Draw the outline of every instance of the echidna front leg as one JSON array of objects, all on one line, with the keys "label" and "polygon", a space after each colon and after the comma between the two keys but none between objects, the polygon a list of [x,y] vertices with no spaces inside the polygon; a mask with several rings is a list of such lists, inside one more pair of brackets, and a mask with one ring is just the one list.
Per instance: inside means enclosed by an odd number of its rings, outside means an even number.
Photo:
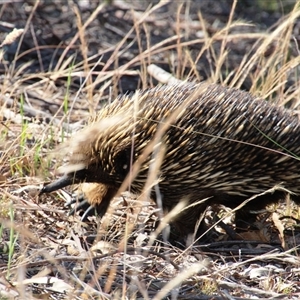
[{"label": "echidna front leg", "polygon": [[[79,194],[81,195],[73,195],[72,200],[66,203],[65,206],[70,208],[69,214],[67,215],[73,215],[77,212],[80,212],[81,218],[81,219],[83,222],[87,220],[87,217],[97,215],[97,211],[95,207],[90,205],[84,194]],[[73,203],[76,206],[72,207]]]},{"label": "echidna front leg", "polygon": [[111,201],[116,194],[117,190],[108,186],[103,184],[93,183],[83,183],[80,188],[82,192],[82,194],[79,198],[75,198],[70,202],[66,205],[69,206],[72,204],[77,203],[77,205],[73,208],[71,210],[69,214],[72,215],[77,211],[84,211],[84,212],[81,218],[82,221],[86,221],[88,217],[93,215],[97,215],[101,217],[105,215]]}]

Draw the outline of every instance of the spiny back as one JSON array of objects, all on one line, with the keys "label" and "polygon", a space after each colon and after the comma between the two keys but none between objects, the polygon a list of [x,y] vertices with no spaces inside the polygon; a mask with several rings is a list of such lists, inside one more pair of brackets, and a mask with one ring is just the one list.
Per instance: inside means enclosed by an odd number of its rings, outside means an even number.
[{"label": "spiny back", "polygon": [[[268,188],[273,184],[295,179],[299,181],[298,166],[297,158],[290,158],[293,154],[298,155],[300,151],[300,125],[298,119],[280,108],[271,105],[266,101],[254,98],[248,93],[238,90],[230,89],[217,85],[206,85],[183,84],[174,86],[163,86],[138,92],[132,96],[122,96],[102,110],[94,121],[102,120],[108,117],[120,116],[119,120],[107,130],[95,138],[95,147],[103,153],[97,158],[110,167],[110,160],[114,160],[114,156],[125,150],[134,149],[134,158],[138,157],[155,134],[162,122],[168,122],[168,118],[175,112],[176,117],[162,138],[167,148],[161,169],[161,175],[164,179],[163,184],[167,185],[171,183],[179,186],[185,183],[194,188],[201,182],[201,187],[227,191],[231,194],[247,195],[251,193],[257,193]],[[150,157],[142,167],[138,180],[139,184],[146,178],[150,161]],[[300,192],[300,184],[292,188]]]}]

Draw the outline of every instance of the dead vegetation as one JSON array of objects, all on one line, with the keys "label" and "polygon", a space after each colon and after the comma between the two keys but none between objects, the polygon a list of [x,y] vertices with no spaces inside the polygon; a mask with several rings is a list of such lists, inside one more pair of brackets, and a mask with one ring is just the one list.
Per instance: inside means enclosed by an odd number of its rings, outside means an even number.
[{"label": "dead vegetation", "polygon": [[[108,214],[99,222],[93,217],[88,225],[80,222],[80,216],[69,217],[65,203],[71,200],[73,191],[62,191],[39,198],[38,190],[45,181],[52,180],[57,174],[58,157],[49,155],[58,145],[87,123],[89,118],[105,103],[112,100],[118,94],[156,85],[158,77],[147,74],[149,65],[154,64],[172,74],[175,79],[214,82],[248,90],[279,105],[284,105],[297,117],[299,109],[299,53],[300,7],[291,5],[284,12],[262,12],[259,7],[250,6],[245,9],[246,1],[224,1],[199,2],[197,1],[162,1],[157,4],[140,1],[110,1],[99,3],[95,1],[23,1],[2,4],[0,8],[0,73],[0,111],[1,123],[0,127],[1,271],[0,284],[1,298],[34,299],[264,299],[298,299],[300,294],[299,232],[296,227],[300,209],[290,204],[277,206],[260,215],[256,232],[251,232],[241,240],[232,240],[220,225],[209,243],[185,247],[179,243],[173,245],[167,242],[157,224],[159,214],[155,205],[150,201],[140,201],[127,194],[115,199]],[[233,214],[224,208],[219,218],[230,227]],[[211,210],[205,218],[212,223],[220,222]]]}]

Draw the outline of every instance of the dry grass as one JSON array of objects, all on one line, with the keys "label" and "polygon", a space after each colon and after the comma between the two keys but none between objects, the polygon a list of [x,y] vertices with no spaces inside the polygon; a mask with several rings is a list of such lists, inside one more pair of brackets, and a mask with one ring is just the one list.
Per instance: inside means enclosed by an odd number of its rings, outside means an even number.
[{"label": "dry grass", "polygon": [[[51,195],[39,197],[38,190],[45,181],[52,180],[57,174],[56,167],[62,163],[48,153],[85,124],[105,102],[110,101],[120,92],[152,86],[158,82],[147,73],[149,64],[156,64],[171,72],[176,79],[215,82],[249,90],[254,94],[288,107],[294,114],[298,115],[300,89],[298,76],[299,68],[299,22],[300,8],[298,4],[270,28],[264,29],[234,16],[236,1],[228,17],[212,21],[211,16],[196,10],[193,2],[169,3],[165,1],[149,7],[139,7],[144,3],[116,1],[110,6],[91,2],[88,7],[78,7],[72,2],[61,5],[60,16],[51,16],[52,9],[57,10],[60,4],[36,1],[34,5],[22,3],[22,8],[9,3],[3,4],[0,10],[1,25],[11,31],[18,21],[24,31],[14,32],[6,42],[1,35],[0,135],[1,263],[0,298],[38,299],[234,299],[299,298],[300,264],[298,256],[299,233],[288,231],[296,224],[291,218],[284,223],[277,214],[299,216],[299,209],[291,205],[276,207],[276,213],[268,213],[268,222],[262,219],[259,242],[226,241],[224,231],[207,245],[184,247],[169,244],[156,229],[158,215],[156,206],[152,203],[138,201],[127,194],[114,200],[109,211],[100,222],[93,219],[89,225],[81,223],[79,216],[69,217],[64,204],[70,200],[72,191],[60,191]],[[56,34],[52,36],[62,38],[63,43],[46,43],[45,33],[51,35],[51,30]],[[271,237],[272,242],[276,238],[277,243],[265,242]],[[39,36],[39,27],[45,31]],[[8,14],[14,20],[9,23]]]}]

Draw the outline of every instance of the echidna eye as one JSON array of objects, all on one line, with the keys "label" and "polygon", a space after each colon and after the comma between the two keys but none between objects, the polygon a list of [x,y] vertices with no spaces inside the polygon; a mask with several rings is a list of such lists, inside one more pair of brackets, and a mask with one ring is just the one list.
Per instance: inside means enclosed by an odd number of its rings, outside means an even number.
[{"label": "echidna eye", "polygon": [[121,151],[114,157],[116,171],[125,176],[126,176],[130,165],[130,153],[131,149],[126,149]]}]

